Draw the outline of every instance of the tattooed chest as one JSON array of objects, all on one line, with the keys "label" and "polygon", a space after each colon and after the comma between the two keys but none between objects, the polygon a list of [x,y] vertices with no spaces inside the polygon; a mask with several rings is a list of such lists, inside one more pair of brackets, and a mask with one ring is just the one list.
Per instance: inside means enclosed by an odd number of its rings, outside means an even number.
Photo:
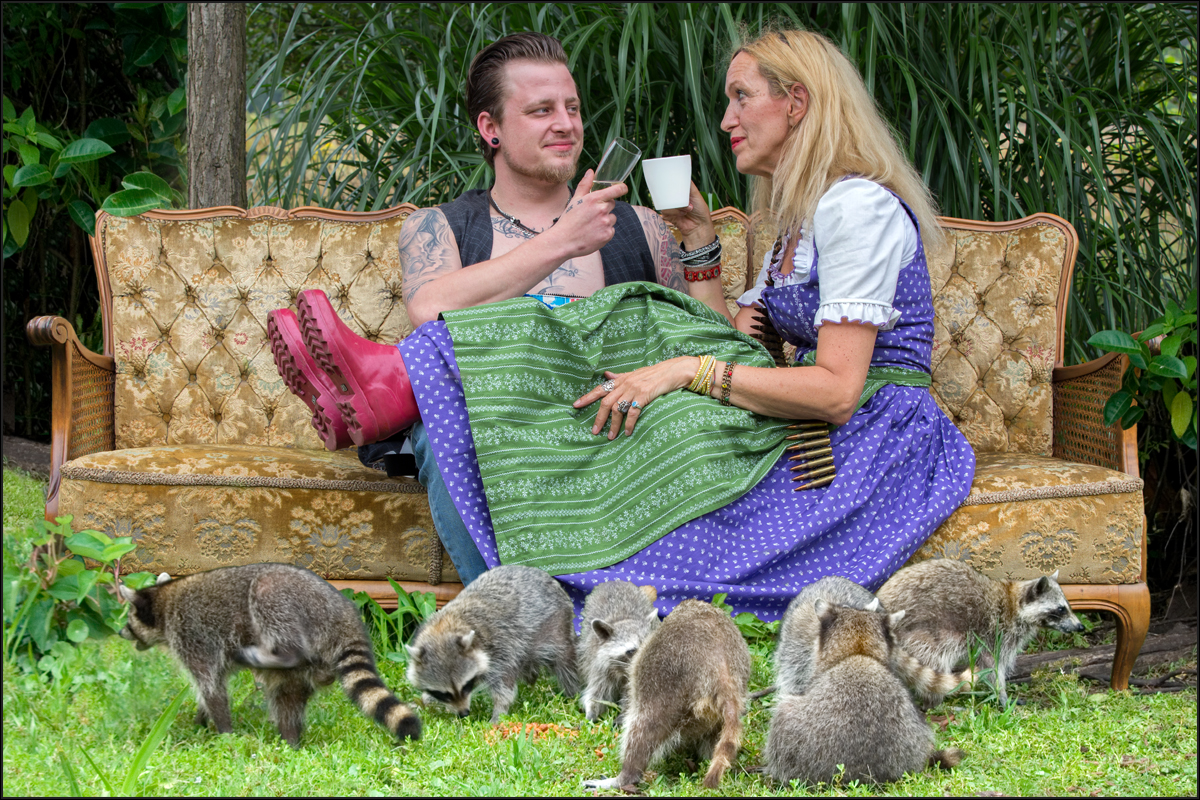
[{"label": "tattooed chest", "polygon": [[[604,286],[603,264],[599,251],[591,254],[566,261],[558,267],[537,285],[529,292],[575,296],[580,297],[589,296]],[[493,220],[493,258],[503,255],[529,239],[528,235],[516,230],[505,220]]]}]

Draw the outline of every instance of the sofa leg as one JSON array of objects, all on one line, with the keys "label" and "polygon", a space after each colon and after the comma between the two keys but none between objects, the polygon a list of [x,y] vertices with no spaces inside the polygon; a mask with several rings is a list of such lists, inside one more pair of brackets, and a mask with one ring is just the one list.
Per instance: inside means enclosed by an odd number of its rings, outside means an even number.
[{"label": "sofa leg", "polygon": [[1061,587],[1066,598],[1074,610],[1097,610],[1112,612],[1117,618],[1117,638],[1110,681],[1111,688],[1118,690],[1129,689],[1129,678],[1148,631],[1150,615],[1150,600],[1148,587],[1145,582],[1133,584],[1107,585],[1065,585]]}]

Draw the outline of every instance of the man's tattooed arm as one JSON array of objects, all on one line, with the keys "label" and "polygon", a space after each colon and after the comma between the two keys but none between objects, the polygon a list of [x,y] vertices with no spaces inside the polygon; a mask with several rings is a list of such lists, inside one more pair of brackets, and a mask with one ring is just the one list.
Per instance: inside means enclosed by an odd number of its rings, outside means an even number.
[{"label": "man's tattooed arm", "polygon": [[634,206],[642,224],[646,239],[656,263],[656,270],[660,284],[689,294],[688,282],[684,278],[680,247],[662,217],[650,209],[638,206]]},{"label": "man's tattooed arm", "polygon": [[407,305],[425,284],[462,267],[456,240],[444,214],[439,208],[424,208],[412,213],[403,224],[399,239],[399,249],[403,279],[403,299]]}]

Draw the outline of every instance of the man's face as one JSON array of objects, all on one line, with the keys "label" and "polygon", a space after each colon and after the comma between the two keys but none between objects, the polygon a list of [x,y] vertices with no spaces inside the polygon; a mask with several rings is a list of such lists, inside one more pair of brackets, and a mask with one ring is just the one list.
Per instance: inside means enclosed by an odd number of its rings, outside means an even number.
[{"label": "man's face", "polygon": [[579,102],[573,78],[565,65],[518,60],[505,66],[505,97],[502,121],[496,124],[500,145],[497,155],[511,171],[525,177],[556,184],[565,183],[575,175],[583,139]]}]

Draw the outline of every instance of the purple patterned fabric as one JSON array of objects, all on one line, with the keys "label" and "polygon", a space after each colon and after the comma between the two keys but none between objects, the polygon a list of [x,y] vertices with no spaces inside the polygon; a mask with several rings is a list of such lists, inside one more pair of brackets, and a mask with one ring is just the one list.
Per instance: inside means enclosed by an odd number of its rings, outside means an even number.
[{"label": "purple patterned fabric", "polygon": [[[975,459],[969,443],[937,406],[927,389],[886,385],[831,436],[837,477],[828,487],[794,492],[786,454],[760,483],[733,503],[686,523],[642,551],[613,566],[559,577],[579,610],[587,593],[600,582],[617,579],[656,586],[660,613],[667,613],[682,600],[724,593],[735,612],[748,611],[767,621],[779,619],[792,598],[805,586],[827,575],[841,575],[874,591],[901,566],[966,497],[973,479]],[[451,339],[444,322],[428,322],[399,344],[441,473],[463,520],[489,568],[499,563]],[[923,248],[919,245],[915,258],[901,269],[893,306],[902,316],[892,331],[879,331],[871,365],[930,369],[933,311],[930,283]],[[815,313],[819,305],[816,260],[808,284],[765,289],[762,300],[781,335],[798,346],[798,356],[816,347]]]}]

